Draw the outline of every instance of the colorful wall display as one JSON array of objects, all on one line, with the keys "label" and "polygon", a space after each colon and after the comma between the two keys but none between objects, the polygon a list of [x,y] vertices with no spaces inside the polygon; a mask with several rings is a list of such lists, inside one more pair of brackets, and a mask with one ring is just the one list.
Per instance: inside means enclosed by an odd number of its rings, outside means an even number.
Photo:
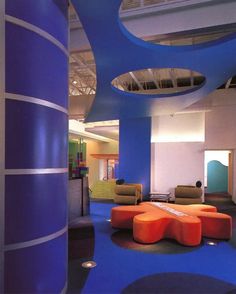
[{"label": "colorful wall display", "polygon": [[86,143],[81,139],[80,138],[79,142],[74,141],[70,141],[69,144],[69,178],[77,178],[85,176],[88,172],[88,168],[86,165]]}]

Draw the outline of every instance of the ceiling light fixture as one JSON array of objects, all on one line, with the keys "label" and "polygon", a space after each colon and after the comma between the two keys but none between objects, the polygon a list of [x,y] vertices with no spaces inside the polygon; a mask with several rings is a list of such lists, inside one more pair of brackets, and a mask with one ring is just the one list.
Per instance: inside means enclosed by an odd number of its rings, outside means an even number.
[{"label": "ceiling light fixture", "polygon": [[210,246],[216,246],[218,244],[216,242],[212,241],[207,241],[206,244]]},{"label": "ceiling light fixture", "polygon": [[77,84],[77,81],[75,80],[71,83],[76,84]]},{"label": "ceiling light fixture", "polygon": [[86,128],[102,127],[107,126],[118,126],[119,124],[119,120],[110,120],[108,121],[103,121],[95,122],[87,123],[85,124]]},{"label": "ceiling light fixture", "polygon": [[92,261],[87,261],[82,263],[82,267],[86,268],[90,269],[88,268],[92,268],[96,267],[97,263],[96,265],[96,262]]}]

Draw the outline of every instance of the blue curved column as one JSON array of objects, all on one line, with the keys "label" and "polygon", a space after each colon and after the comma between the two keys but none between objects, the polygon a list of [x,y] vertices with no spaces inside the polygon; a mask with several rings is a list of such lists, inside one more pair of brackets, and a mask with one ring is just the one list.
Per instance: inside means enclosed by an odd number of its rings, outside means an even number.
[{"label": "blue curved column", "polygon": [[6,24],[5,29],[6,39],[6,48],[5,127],[5,220],[4,273],[4,291],[12,293],[60,293],[66,289],[67,275],[67,184],[68,180],[67,167],[68,121],[67,105],[68,89],[68,54],[67,50],[68,28],[68,21],[67,17],[68,1],[64,0],[6,0]]},{"label": "blue curved column", "polygon": [[151,117],[145,118],[128,119],[120,120],[119,129],[119,177],[124,179],[127,183],[141,183],[143,186],[143,195],[145,199],[148,196],[150,191],[150,183],[151,161]]}]

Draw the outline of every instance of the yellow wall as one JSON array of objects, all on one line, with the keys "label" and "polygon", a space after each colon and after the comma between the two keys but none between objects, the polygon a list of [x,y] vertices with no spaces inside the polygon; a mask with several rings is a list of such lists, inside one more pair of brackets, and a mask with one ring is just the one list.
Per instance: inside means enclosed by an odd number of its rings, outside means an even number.
[{"label": "yellow wall", "polygon": [[95,182],[99,180],[99,160],[92,157],[91,154],[110,154],[108,153],[114,154],[112,153],[118,154],[118,142],[109,142],[111,143],[100,142],[92,140],[86,140],[87,146],[87,152],[86,161],[87,165],[89,168],[88,179],[89,177],[89,187],[91,187]]}]

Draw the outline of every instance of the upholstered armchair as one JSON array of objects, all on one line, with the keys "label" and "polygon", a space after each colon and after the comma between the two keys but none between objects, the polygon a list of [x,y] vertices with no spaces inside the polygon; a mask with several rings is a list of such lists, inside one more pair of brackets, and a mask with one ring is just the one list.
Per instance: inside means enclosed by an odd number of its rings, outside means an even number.
[{"label": "upholstered armchair", "polygon": [[128,184],[116,185],[115,188],[114,202],[118,204],[130,204],[134,205],[138,204],[138,202],[142,201],[142,184],[134,184],[126,183]]},{"label": "upholstered armchair", "polygon": [[202,203],[202,196],[203,192],[201,188],[200,187],[192,186],[178,185],[175,189],[175,203],[178,204],[198,204]]}]

